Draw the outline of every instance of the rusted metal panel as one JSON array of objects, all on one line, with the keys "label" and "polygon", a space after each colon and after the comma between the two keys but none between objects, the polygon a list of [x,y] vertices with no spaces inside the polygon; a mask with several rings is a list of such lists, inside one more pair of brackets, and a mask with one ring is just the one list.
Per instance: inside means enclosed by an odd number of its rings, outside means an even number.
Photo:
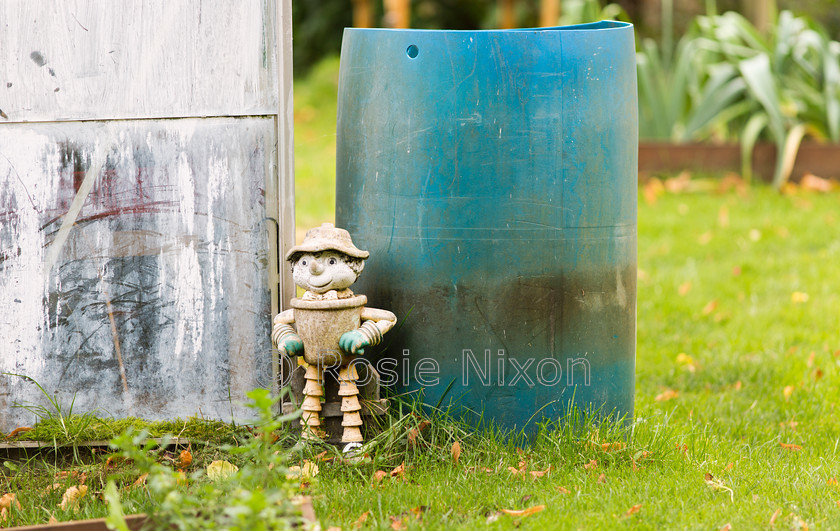
[{"label": "rusted metal panel", "polygon": [[278,106],[278,63],[275,45],[277,6],[288,2],[281,0],[128,0],[124,1],[92,0],[4,0],[0,5],[0,121],[41,121],[95,119],[277,114]]},{"label": "rusted metal panel", "polygon": [[[245,416],[245,393],[256,386],[271,386],[270,301],[268,274],[272,262],[266,204],[276,204],[276,198],[266,197],[267,182],[276,189],[275,117],[0,124],[0,336],[3,340],[0,372],[28,375],[67,405],[75,397],[76,410],[156,419],[200,415],[225,419]],[[0,375],[0,431],[34,422],[29,412],[12,408],[13,402],[44,402],[37,387],[18,378]]]}]

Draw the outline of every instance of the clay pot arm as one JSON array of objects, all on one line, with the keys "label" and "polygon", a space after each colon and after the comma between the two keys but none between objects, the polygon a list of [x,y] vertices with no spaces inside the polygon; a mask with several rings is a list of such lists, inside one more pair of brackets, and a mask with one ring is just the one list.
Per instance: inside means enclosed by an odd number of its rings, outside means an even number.
[{"label": "clay pot arm", "polygon": [[361,318],[364,321],[372,321],[380,331],[380,334],[385,334],[396,324],[397,320],[396,316],[392,312],[385,310],[366,307],[362,309]]},{"label": "clay pot arm", "polygon": [[288,309],[278,314],[274,319],[274,325],[283,324],[288,324],[286,325],[294,324],[295,321],[294,316],[294,309]]},{"label": "clay pot arm", "polygon": [[287,310],[275,316],[272,332],[272,341],[280,352],[281,356],[293,356],[303,354],[303,343],[300,337],[291,325],[294,323],[294,310]]}]

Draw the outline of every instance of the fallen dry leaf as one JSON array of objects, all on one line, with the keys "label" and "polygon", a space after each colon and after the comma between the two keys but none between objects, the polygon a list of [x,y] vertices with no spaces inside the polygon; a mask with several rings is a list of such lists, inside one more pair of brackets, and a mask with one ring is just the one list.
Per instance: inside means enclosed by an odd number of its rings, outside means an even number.
[{"label": "fallen dry leaf", "polygon": [[659,196],[663,194],[665,190],[661,180],[655,177],[654,177],[646,181],[643,190],[644,198],[647,204],[655,204]]},{"label": "fallen dry leaf", "polygon": [[455,441],[452,446],[451,449],[451,455],[454,463],[458,463],[460,455],[461,455],[461,447],[459,441]]},{"label": "fallen dry leaf", "polygon": [[741,390],[743,385],[741,380],[739,380],[733,385],[733,389],[736,391],[740,391]]},{"label": "fallen dry leaf", "polygon": [[390,516],[391,520],[392,520],[391,529],[396,530],[394,531],[399,531],[406,528],[405,522],[404,519],[399,519],[393,516]]},{"label": "fallen dry leaf", "polygon": [[623,450],[626,446],[626,443],[622,442],[615,442],[611,443],[601,443],[601,450],[607,453]]},{"label": "fallen dry leaf", "polygon": [[691,173],[688,171],[683,171],[678,176],[664,180],[664,186],[667,191],[673,194],[678,194],[686,191],[690,187]]},{"label": "fallen dry leaf", "polygon": [[59,523],[58,519],[53,515],[51,514],[49,519],[48,522],[49,525],[54,525]]},{"label": "fallen dry leaf", "polygon": [[411,429],[408,434],[407,438],[410,446],[415,446],[417,443],[417,439],[423,431],[431,425],[431,422],[427,420],[423,420],[416,427]]},{"label": "fallen dry leaf", "polygon": [[705,305],[701,311],[702,315],[707,316],[714,312],[717,308],[719,303],[715,298]]},{"label": "fallen dry leaf", "polygon": [[789,385],[783,388],[783,395],[785,399],[785,401],[788,401],[792,395],[794,391],[794,387]]},{"label": "fallen dry leaf", "polygon": [[21,434],[32,430],[34,428],[30,427],[19,427],[15,429],[8,435],[9,439],[13,438]]},{"label": "fallen dry leaf", "polygon": [[568,489],[562,486],[558,486],[557,489],[561,494],[570,494],[571,491]]},{"label": "fallen dry leaf", "polygon": [[625,517],[627,517],[637,513],[641,510],[642,506],[642,504],[637,504],[628,509],[624,514]]},{"label": "fallen dry leaf", "polygon": [[19,510],[21,509],[21,505],[17,499],[15,493],[5,493],[0,499],[0,513],[2,513],[2,519],[5,520],[7,513],[10,513],[13,508]]},{"label": "fallen dry leaf", "polygon": [[802,292],[796,291],[791,294],[791,302],[795,304],[801,304],[809,301],[809,294]]},{"label": "fallen dry leaf", "polygon": [[289,471],[286,475],[287,479],[299,479],[303,481],[309,480],[315,477],[319,471],[318,466],[313,462],[306,460],[299,466],[297,465],[289,467]]},{"label": "fallen dry leaf", "polygon": [[78,509],[80,501],[88,492],[88,487],[85,485],[81,485],[77,486],[72,486],[67,489],[63,495],[62,500],[58,506],[63,510],[70,510],[74,512]]},{"label": "fallen dry leaf", "polygon": [[807,173],[800,179],[800,185],[801,189],[811,191],[824,193],[833,190],[834,184],[831,180],[819,177],[811,173]]},{"label": "fallen dry leaf", "polygon": [[597,460],[590,460],[589,462],[583,465],[584,469],[593,469],[597,468],[598,464]]},{"label": "fallen dry leaf", "polygon": [[684,296],[690,292],[692,287],[692,283],[691,281],[687,281],[682,284],[678,287],[678,293],[680,296]]},{"label": "fallen dry leaf", "polygon": [[684,369],[692,373],[696,372],[699,366],[699,364],[695,361],[693,357],[681,351],[677,356],[674,361]]},{"label": "fallen dry leaf", "polygon": [[216,460],[207,465],[206,471],[208,478],[214,481],[226,479],[238,471],[238,467],[224,460]]},{"label": "fallen dry leaf", "polygon": [[133,483],[133,487],[140,487],[145,486],[147,480],[148,474],[149,473],[144,473],[136,479]]},{"label": "fallen dry leaf", "polygon": [[803,449],[803,447],[799,445],[795,444],[784,443],[780,442],[780,446],[785,449],[793,451],[798,451]]},{"label": "fallen dry leaf", "polygon": [[521,517],[523,518],[542,511],[546,508],[545,505],[538,505],[525,509],[521,510],[501,509],[502,512],[508,515],[516,517]]},{"label": "fallen dry leaf", "polygon": [[722,528],[721,527],[719,531],[731,531],[732,527],[730,523],[726,523]]},{"label": "fallen dry leaf", "polygon": [[87,474],[86,472],[80,472],[76,470],[71,471],[61,471],[57,472],[54,476],[56,478],[60,478],[64,479],[69,478],[76,478],[79,483],[83,484],[86,482]]},{"label": "fallen dry leaf", "polygon": [[606,477],[604,473],[601,473],[598,478],[598,483],[605,484],[606,482]]},{"label": "fallen dry leaf", "polygon": [[370,509],[361,515],[360,516],[352,525],[356,528],[360,528],[367,519],[371,513]]},{"label": "fallen dry leaf", "polygon": [[741,175],[733,172],[728,172],[721,180],[718,187],[718,193],[725,193],[734,189],[736,193],[740,196],[746,195],[748,189],[748,185]]},{"label": "fallen dry leaf", "polygon": [[120,463],[126,461],[126,457],[116,455],[112,455],[106,459],[105,464],[106,469],[113,467],[116,467]]},{"label": "fallen dry leaf", "polygon": [[679,391],[668,388],[666,389],[655,397],[655,401],[660,402],[664,401],[668,401],[678,397]]},{"label": "fallen dry leaf", "polygon": [[382,470],[377,470],[374,474],[372,479],[374,483],[379,483],[386,477],[388,477],[388,472],[386,472]]},{"label": "fallen dry leaf", "polygon": [[338,526],[332,526],[328,528],[327,527],[327,531],[342,531],[342,528]]},{"label": "fallen dry leaf", "polygon": [[191,452],[188,450],[184,450],[179,454],[178,465],[179,468],[187,468],[192,462],[193,458]]},{"label": "fallen dry leaf", "polygon": [[392,470],[389,475],[392,477],[394,477],[398,476],[403,477],[405,472],[405,467],[404,462],[403,462]]},{"label": "fallen dry leaf", "polygon": [[725,228],[730,225],[730,220],[729,211],[727,207],[724,205],[719,208],[717,222],[720,227]]},{"label": "fallen dry leaf", "polygon": [[530,473],[532,477],[536,479],[537,478],[542,477],[549,474],[552,470],[552,466],[550,466],[544,470],[540,470],[532,471]]},{"label": "fallen dry leaf", "polygon": [[511,466],[508,467],[508,469],[512,474],[516,475],[520,475],[524,476],[527,468],[527,463],[523,460],[519,460],[519,468],[515,468]]},{"label": "fallen dry leaf", "polygon": [[769,526],[774,526],[776,520],[781,513],[783,509],[779,508],[773,513],[769,521]]}]

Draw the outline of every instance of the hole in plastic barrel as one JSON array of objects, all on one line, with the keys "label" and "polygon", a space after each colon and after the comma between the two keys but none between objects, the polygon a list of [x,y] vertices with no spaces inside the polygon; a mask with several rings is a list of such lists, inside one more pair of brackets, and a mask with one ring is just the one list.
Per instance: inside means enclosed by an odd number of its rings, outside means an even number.
[{"label": "hole in plastic barrel", "polygon": [[407,56],[412,59],[416,58],[419,54],[419,50],[417,46],[413,44],[407,47],[406,52]]}]

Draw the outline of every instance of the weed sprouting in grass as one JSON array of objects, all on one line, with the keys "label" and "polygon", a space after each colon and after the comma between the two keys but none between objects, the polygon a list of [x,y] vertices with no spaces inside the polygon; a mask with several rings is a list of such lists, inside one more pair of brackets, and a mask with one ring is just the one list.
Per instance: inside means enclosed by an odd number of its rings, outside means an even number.
[{"label": "weed sprouting in grass", "polygon": [[[227,461],[217,460],[205,469],[197,469],[189,475],[162,462],[160,453],[167,443],[159,444],[149,439],[147,432],[130,429],[112,441],[112,446],[141,473],[154,509],[150,517],[154,528],[198,529],[285,529],[300,524],[300,510],[294,500],[297,490],[297,483],[289,477],[288,454],[278,443],[276,433],[284,422],[293,420],[298,414],[275,418],[273,411],[278,398],[272,397],[266,389],[255,389],[247,394],[252,401],[250,406],[259,415],[252,432],[238,445],[228,445],[221,448],[238,466]],[[115,480],[110,478],[103,493],[110,507],[108,521],[116,529],[126,529],[123,505]]]}]

